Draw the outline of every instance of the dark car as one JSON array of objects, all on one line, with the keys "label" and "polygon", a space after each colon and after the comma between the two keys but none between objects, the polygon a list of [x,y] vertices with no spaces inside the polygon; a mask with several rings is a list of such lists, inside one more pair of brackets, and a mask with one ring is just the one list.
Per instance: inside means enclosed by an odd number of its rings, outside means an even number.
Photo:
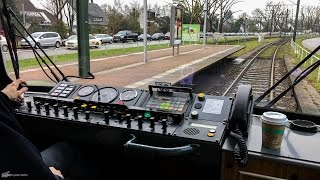
[{"label": "dark car", "polygon": [[129,40],[133,40],[134,42],[138,41],[138,34],[136,33],[131,32],[133,31],[127,30],[121,30],[123,31],[119,31],[116,35],[113,36],[113,42],[122,42],[124,43],[128,41]]},{"label": "dark car", "polygon": [[152,40],[163,40],[164,38],[164,34],[162,33],[156,33],[152,35]]},{"label": "dark car", "polygon": [[[138,37],[138,41],[143,41],[144,37],[144,34],[140,34]],[[147,40],[151,41],[152,40],[152,36],[149,34],[147,34]]]}]

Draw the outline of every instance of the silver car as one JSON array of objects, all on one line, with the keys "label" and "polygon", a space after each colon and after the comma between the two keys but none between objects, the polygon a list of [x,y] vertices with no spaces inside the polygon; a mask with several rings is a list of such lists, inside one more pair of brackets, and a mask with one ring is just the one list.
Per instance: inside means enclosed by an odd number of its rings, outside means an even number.
[{"label": "silver car", "polygon": [[[36,43],[37,44],[42,47],[54,47],[58,48],[60,47],[62,42],[61,37],[58,33],[54,32],[35,32],[30,35],[35,39],[35,43],[28,35],[27,39],[30,43],[32,47],[36,47]],[[21,39],[21,46],[24,47],[29,47],[29,45],[24,38],[22,41]]]},{"label": "silver car", "polygon": [[111,35],[105,34],[93,34],[93,36],[94,36],[102,42],[100,43],[110,43],[111,44],[113,40],[113,37],[109,36]]}]

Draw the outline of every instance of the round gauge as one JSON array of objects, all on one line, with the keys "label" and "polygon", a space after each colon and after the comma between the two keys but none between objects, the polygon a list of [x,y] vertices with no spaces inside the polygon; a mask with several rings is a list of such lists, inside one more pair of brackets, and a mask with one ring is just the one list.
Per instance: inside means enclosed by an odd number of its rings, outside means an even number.
[{"label": "round gauge", "polygon": [[87,86],[83,87],[78,91],[77,95],[81,97],[84,97],[89,95],[94,92],[95,89],[91,86]]},{"label": "round gauge", "polygon": [[138,94],[136,90],[127,90],[125,91],[120,94],[120,100],[124,101],[128,101],[132,100],[137,97]]},{"label": "round gauge", "polygon": [[104,88],[97,91],[93,94],[93,95],[91,99],[93,101],[107,103],[112,102],[118,95],[118,91],[116,89],[112,88]]}]

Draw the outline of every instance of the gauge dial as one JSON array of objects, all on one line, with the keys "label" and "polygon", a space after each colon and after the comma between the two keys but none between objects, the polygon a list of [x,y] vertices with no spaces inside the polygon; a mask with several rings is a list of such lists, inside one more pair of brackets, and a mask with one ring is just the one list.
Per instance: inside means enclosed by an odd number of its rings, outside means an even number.
[{"label": "gauge dial", "polygon": [[95,89],[91,86],[86,86],[84,87],[83,87],[79,90],[77,94],[79,95],[77,96],[83,97],[87,96],[94,92]]},{"label": "gauge dial", "polygon": [[116,89],[112,88],[104,88],[94,93],[91,99],[93,101],[107,103],[114,101],[114,100],[118,95],[118,91]]},{"label": "gauge dial", "polygon": [[138,94],[136,90],[127,90],[123,92],[120,94],[120,100],[125,101],[130,101],[137,97]]}]

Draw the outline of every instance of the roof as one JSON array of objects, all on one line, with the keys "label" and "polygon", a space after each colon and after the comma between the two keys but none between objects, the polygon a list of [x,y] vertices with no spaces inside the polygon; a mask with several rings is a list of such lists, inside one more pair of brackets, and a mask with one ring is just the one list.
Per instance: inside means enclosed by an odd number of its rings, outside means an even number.
[{"label": "roof", "polygon": [[16,5],[16,7],[18,11],[22,13],[23,11],[23,4],[24,6],[24,10],[26,14],[27,18],[32,18],[34,19],[41,24],[52,24],[52,23],[54,20],[54,16],[50,13],[47,11],[43,9],[40,9],[36,8],[30,0],[16,0],[17,7]]},{"label": "roof", "polygon": [[89,23],[89,24],[102,25],[107,25],[107,17],[105,13],[98,4],[93,3],[89,3],[88,6]]}]

